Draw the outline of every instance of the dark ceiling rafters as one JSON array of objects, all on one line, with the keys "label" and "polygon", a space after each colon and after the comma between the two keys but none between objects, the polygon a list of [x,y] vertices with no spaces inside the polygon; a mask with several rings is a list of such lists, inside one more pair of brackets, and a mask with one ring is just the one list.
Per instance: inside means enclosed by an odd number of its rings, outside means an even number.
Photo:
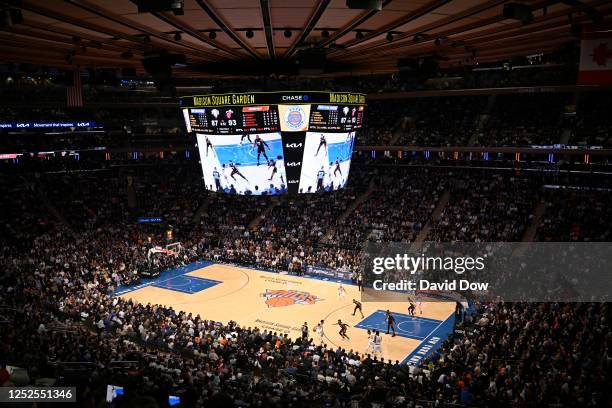
[{"label": "dark ceiling rafters", "polygon": [[[579,43],[576,27],[590,23],[594,15],[604,16],[606,24],[612,22],[612,3],[608,0],[536,0],[530,4],[534,17],[530,24],[505,18],[502,12],[503,4],[514,0],[451,1],[451,12],[448,7],[438,8],[452,0],[422,0],[400,12],[389,5],[393,0],[383,0],[383,10],[363,10],[342,12],[344,0],[318,0],[292,5],[303,19],[302,23],[272,19],[286,4],[279,0],[259,0],[262,17],[253,16],[254,9],[237,9],[241,3],[215,2],[214,8],[208,0],[193,0],[185,10],[186,17],[177,16],[167,11],[155,12],[146,17],[134,15],[135,7],[129,0],[53,0],[22,0],[24,22],[0,29],[0,61],[38,63],[44,65],[73,68],[71,62],[82,67],[133,67],[140,73],[145,73],[140,61],[146,52],[159,51],[184,54],[188,58],[186,66],[173,70],[176,76],[210,76],[208,65],[222,67],[225,63],[238,67],[244,62],[244,72],[251,72],[248,67],[265,67],[272,70],[278,64],[280,72],[296,58],[296,52],[316,38],[318,47],[327,48],[328,71],[322,75],[367,74],[397,71],[397,58],[441,57],[439,63],[441,67],[473,64],[475,55],[479,63],[556,50],[566,42]],[[243,34],[246,29],[265,34],[266,42],[258,49]],[[279,51],[277,39],[288,28],[294,36],[283,41],[287,51]],[[212,38],[207,33],[211,31],[227,33],[222,40]],[[0,5],[9,7],[9,0],[0,0]],[[393,40],[387,40],[384,33],[393,33]],[[363,34],[362,38],[354,38],[357,30]],[[407,0],[394,0],[403,6]],[[318,36],[325,29],[330,35]],[[208,25],[197,24],[204,18]],[[225,75],[217,73],[220,78],[239,73]],[[275,59],[279,62],[262,62]]]},{"label": "dark ceiling rafters", "polygon": [[[558,22],[554,22],[540,26],[540,24],[553,20],[564,19],[570,10],[564,10],[535,17],[531,24],[525,25],[519,22],[506,25],[502,27],[496,27],[486,30],[486,34],[476,33],[472,35],[471,40],[461,36],[461,32],[466,32],[479,27],[492,24],[499,21],[504,20],[503,16],[494,16],[484,21],[482,20],[477,23],[472,23],[436,33],[424,41],[413,42],[412,36],[408,36],[402,41],[395,41],[384,46],[374,47],[368,50],[362,50],[357,57],[388,51],[404,52],[403,50],[425,42],[432,42],[439,37],[448,37],[452,35],[459,35],[458,37],[449,39],[450,42],[457,41],[465,41],[474,46],[474,39],[483,36],[488,37],[492,35],[495,39],[496,37],[505,38],[518,35],[522,35],[526,32],[531,33],[535,35],[539,32],[550,29],[554,27],[562,27],[570,24],[568,20],[564,23]],[[589,21],[588,17],[583,16],[581,17],[576,17],[576,23]],[[605,4],[607,0],[601,0],[596,2],[598,5]],[[538,8],[542,3],[533,6]],[[423,32],[427,30],[413,30]]]},{"label": "dark ceiling rafters", "polygon": [[[6,31],[24,37],[32,38],[34,40],[44,40],[56,42],[56,43],[69,44],[74,48],[76,45],[71,36],[57,34],[52,32],[43,33],[35,32],[25,29],[19,25],[8,28]],[[98,41],[104,50],[109,51],[117,52],[121,53],[127,50],[112,44],[104,43],[98,40],[94,40],[83,38],[84,41],[80,44],[89,47],[93,47],[92,42]]]},{"label": "dark ceiling rafters", "polygon": [[[357,16],[342,27],[337,30],[326,40],[322,42],[319,46],[323,47],[328,45],[342,37],[350,32],[378,13],[380,12],[376,10],[369,10],[371,11],[366,11]],[[392,0],[384,0],[382,4],[382,9],[392,2]]]},{"label": "dark ceiling rafters", "polygon": [[63,0],[67,3],[80,8],[98,16],[109,20],[145,34],[163,41],[171,43],[175,45],[175,50],[177,50],[176,46],[180,48],[187,48],[199,53],[206,54],[210,57],[216,57],[213,51],[195,47],[184,42],[178,41],[162,33],[137,23],[126,20],[105,10],[99,8],[99,6],[91,4],[82,0]]},{"label": "dark ceiling rafters", "polygon": [[[421,17],[450,2],[452,0],[435,0],[415,10],[409,12],[405,15],[378,29],[366,34],[360,39],[354,38],[342,44],[345,48],[352,47],[392,31],[397,28],[409,23]],[[493,0],[498,2],[505,0]]]},{"label": "dark ceiling rafters", "polygon": [[[467,17],[471,17],[489,9],[503,4],[506,0],[490,0],[485,3],[483,3],[459,13],[425,25],[413,30],[399,34],[395,37],[394,41],[398,41],[402,39],[414,36],[416,34],[421,33],[453,23]],[[363,52],[363,47],[354,47],[351,46],[358,44],[354,42],[346,47],[352,47],[339,51],[345,55],[359,53]],[[365,45],[368,50],[390,44],[387,40],[383,39],[376,42]],[[400,26],[392,23],[385,26],[385,30],[382,29],[378,30],[376,36],[379,36]],[[374,37],[372,34],[363,38],[369,37],[370,39]],[[398,20],[404,20],[404,18]]]},{"label": "dark ceiling rafters", "polygon": [[128,44],[122,44],[111,39],[107,39],[100,37],[96,37],[89,34],[86,34],[75,31],[57,27],[53,25],[45,25],[39,24],[27,20],[17,26],[22,26],[29,27],[42,32],[41,34],[52,33],[60,35],[67,36],[71,38],[75,37],[79,37],[84,40],[93,41],[98,41],[104,45],[112,45],[124,49],[125,51],[130,50],[140,52],[144,52],[144,47],[140,44],[136,44],[132,43]]},{"label": "dark ceiling rafters", "polygon": [[319,0],[318,3],[311,14],[306,25],[297,37],[296,39],[289,47],[286,51],[283,57],[284,59],[290,58],[298,47],[303,44],[306,39],[315,27],[321,17],[327,8],[331,0]]},{"label": "dark ceiling rafters", "polygon": [[[30,12],[62,22],[70,24],[87,30],[105,34],[111,36],[115,36],[132,42],[141,46],[143,45],[142,38],[125,34],[118,31],[76,18],[65,16],[53,11],[40,8],[27,3],[24,3],[21,8]],[[186,54],[205,60],[215,60],[215,56],[208,54],[196,49],[197,52],[192,51],[184,52]],[[177,50],[174,46],[173,50]]]},{"label": "dark ceiling rafters", "polygon": [[237,44],[243,49],[256,59],[261,59],[260,55],[229,26],[219,14],[219,13],[203,0],[195,0],[198,5],[217,25],[227,35]]},{"label": "dark ceiling rafters", "polygon": [[207,44],[235,57],[239,58],[243,56],[241,53],[216,41],[210,39],[205,37],[204,35],[183,23],[176,20],[176,18],[168,13],[150,13],[153,15],[168,24],[172,26],[176,29],[193,37]]},{"label": "dark ceiling rafters", "polygon": [[272,24],[271,19],[271,15],[270,11],[269,0],[260,0],[260,5],[267,46],[269,56],[272,60],[276,59],[276,54],[273,35],[274,36]]}]

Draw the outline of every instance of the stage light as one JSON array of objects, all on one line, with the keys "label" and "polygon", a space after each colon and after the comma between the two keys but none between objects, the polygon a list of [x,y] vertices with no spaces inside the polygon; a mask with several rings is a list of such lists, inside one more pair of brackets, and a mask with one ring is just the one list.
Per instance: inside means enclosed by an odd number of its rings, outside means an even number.
[{"label": "stage light", "polygon": [[287,28],[284,32],[284,36],[287,38],[290,38],[292,35],[292,31],[288,29]]},{"label": "stage light", "polygon": [[174,40],[179,41],[181,41],[182,37],[180,32],[176,32],[174,35]]},{"label": "stage light", "polygon": [[328,30],[323,30],[322,33],[322,37],[325,38],[329,38],[330,34]]},{"label": "stage light", "polygon": [[254,32],[250,29],[246,31],[246,37],[250,39],[254,37]]},{"label": "stage light", "polygon": [[212,40],[216,39],[217,36],[216,31],[213,30],[209,32],[209,38]]},{"label": "stage light", "polygon": [[363,39],[364,37],[364,36],[363,32],[359,31],[357,31],[356,34],[356,39]]},{"label": "stage light", "polygon": [[391,42],[393,39],[393,35],[390,31],[389,33],[387,33],[386,37],[387,41]]}]

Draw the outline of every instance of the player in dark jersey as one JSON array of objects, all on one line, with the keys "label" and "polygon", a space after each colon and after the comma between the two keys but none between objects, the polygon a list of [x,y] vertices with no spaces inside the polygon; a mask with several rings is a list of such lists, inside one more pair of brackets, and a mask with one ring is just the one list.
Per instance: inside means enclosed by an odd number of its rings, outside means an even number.
[{"label": "player in dark jersey", "polygon": [[267,180],[271,181],[276,173],[277,173],[276,161],[272,159],[271,158],[268,162],[268,168],[272,168],[272,172],[270,178]]},{"label": "player in dark jersey", "polygon": [[242,145],[245,138],[248,140],[249,144],[253,143],[252,142],[251,137],[250,139],[250,134],[245,133],[241,135],[240,144]]},{"label": "player in dark jersey", "polygon": [[342,175],[342,173],[340,167],[340,162],[338,157],[334,163],[335,164],[335,168],[333,172],[334,176],[336,176],[336,173],[339,172],[341,177]]},{"label": "player in dark jersey", "polygon": [[325,173],[323,166],[322,166],[320,170],[318,171],[317,176],[317,188],[316,190],[317,192],[322,191],[324,190],[323,181],[324,181]]},{"label": "player in dark jersey", "polygon": [[221,176],[219,172],[215,166],[213,173],[213,176],[215,181],[216,189],[216,191],[218,191],[222,190],[220,179]]},{"label": "player in dark jersey", "polygon": [[389,334],[390,329],[393,332],[392,337],[395,337],[395,318],[387,308],[386,314],[387,328],[387,330],[386,334]]},{"label": "player in dark jersey", "polygon": [[230,178],[231,176],[233,180],[235,180],[237,179],[233,176],[236,175],[236,174],[243,178],[244,180],[248,182],[248,179],[243,175],[240,172],[233,161],[229,161],[228,165],[231,169],[231,171]]},{"label": "player in dark jersey", "polygon": [[340,326],[340,328],[339,335],[344,339],[350,340],[346,333],[347,333],[348,324],[345,323],[338,319],[338,323],[333,324],[336,325]]},{"label": "player in dark jersey", "polygon": [[320,137],[320,142],[316,152],[315,157],[318,155],[319,151],[323,145],[325,147],[325,151],[327,151],[327,142],[325,137],[322,133]]},{"label": "player in dark jersey", "polygon": [[266,148],[269,150],[271,149],[263,139],[261,139],[259,135],[256,135],[256,137],[253,143],[254,147],[257,147],[257,164],[259,167],[260,163],[260,157],[262,153],[267,163],[269,160],[265,150]]},{"label": "player in dark jersey", "polygon": [[355,304],[354,310],[352,315],[355,316],[356,312],[359,311],[363,319],[364,317],[362,310],[362,303],[358,301],[355,299],[353,299],[354,306]]},{"label": "player in dark jersey", "polygon": [[212,143],[210,141],[207,136],[205,136],[206,144],[206,156],[208,156],[208,152],[209,146],[212,150],[213,146]]}]

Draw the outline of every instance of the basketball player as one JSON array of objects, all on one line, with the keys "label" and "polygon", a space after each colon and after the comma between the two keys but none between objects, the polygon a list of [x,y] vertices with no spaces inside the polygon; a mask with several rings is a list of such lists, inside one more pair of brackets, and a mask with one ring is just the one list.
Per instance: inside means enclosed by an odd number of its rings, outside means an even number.
[{"label": "basketball player", "polygon": [[316,191],[319,192],[324,190],[323,181],[324,181],[325,173],[323,165],[320,170],[317,173],[317,187]]},{"label": "basketball player", "polygon": [[320,137],[320,142],[316,152],[315,157],[318,155],[320,148],[324,146],[325,148],[324,152],[327,153],[327,142],[325,137],[322,133]]},{"label": "basketball player", "polygon": [[346,292],[345,288],[344,288],[341,283],[340,286],[338,288],[338,295],[340,300],[343,301],[345,300]]},{"label": "basketball player", "polygon": [[344,339],[350,340],[346,333],[347,332],[348,324],[345,323],[338,319],[338,323],[333,324],[336,325],[340,326],[340,328],[339,335]]},{"label": "basketball player", "polygon": [[382,357],[382,336],[381,336],[379,331],[376,331],[375,335],[373,337],[373,346],[374,354],[380,354]]},{"label": "basketball player", "polygon": [[245,133],[241,135],[240,144],[241,145],[242,145],[245,138],[248,140],[249,144],[252,144],[252,141],[250,137],[250,134],[246,133]]},{"label": "basketball player", "polygon": [[257,148],[257,164],[259,167],[260,163],[260,157],[262,153],[267,163],[269,159],[266,153],[266,147],[269,151],[271,149],[263,139],[261,139],[259,135],[256,135],[256,137],[253,143],[253,146]]},{"label": "basketball player", "polygon": [[367,347],[365,351],[365,354],[368,354],[370,352],[374,353],[374,333],[372,333],[372,331],[368,329],[367,332],[368,339],[368,343]]},{"label": "basketball player", "polygon": [[338,157],[334,163],[335,164],[335,168],[333,172],[334,176],[336,176],[336,173],[339,172],[341,177],[342,175],[342,173],[340,167],[340,162]]},{"label": "basketball player", "polygon": [[304,322],[304,323],[301,328],[302,338],[304,340],[308,340],[309,329],[307,323],[308,322]]},{"label": "basketball player", "polygon": [[387,328],[387,330],[386,334],[389,334],[390,330],[393,332],[392,337],[395,337],[395,318],[387,308],[386,314]]},{"label": "basketball player", "polygon": [[248,179],[241,173],[240,172],[233,161],[229,161],[228,165],[231,169],[230,177],[234,180],[236,180],[237,179],[233,176],[236,175],[236,174],[243,178],[244,180],[248,182]]},{"label": "basketball player", "polygon": [[206,156],[208,156],[208,152],[210,146],[211,150],[213,147],[212,143],[210,141],[207,136],[205,136],[206,146]]},{"label": "basketball player", "polygon": [[352,315],[355,316],[355,314],[358,310],[360,313],[362,318],[364,318],[364,316],[362,312],[362,306],[361,302],[360,302],[355,299],[353,299],[353,303],[355,304],[354,310]]},{"label": "basketball player", "polygon": [[315,327],[315,331],[319,338],[320,344],[322,344],[325,342],[323,341],[324,335],[324,330],[323,328],[324,320],[321,320]]},{"label": "basketball player", "polygon": [[216,191],[220,191],[222,189],[220,181],[220,178],[221,176],[216,167],[215,167],[213,172],[213,176],[215,181],[216,189]]},{"label": "basketball player", "polygon": [[408,313],[412,316],[416,315],[415,314],[416,305],[411,301],[413,300],[409,300]]},{"label": "basketball player", "polygon": [[[268,163],[268,167],[269,169],[272,168],[272,172],[270,178],[267,180],[271,181],[273,178],[275,174],[277,174],[276,160],[270,159]],[[281,177],[281,182],[282,180],[282,175]]]}]

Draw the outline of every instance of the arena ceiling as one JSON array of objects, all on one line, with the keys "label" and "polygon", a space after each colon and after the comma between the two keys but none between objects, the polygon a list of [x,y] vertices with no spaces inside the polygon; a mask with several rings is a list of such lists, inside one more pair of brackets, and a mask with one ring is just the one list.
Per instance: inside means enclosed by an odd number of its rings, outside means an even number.
[{"label": "arena ceiling", "polygon": [[591,23],[593,10],[609,22],[612,4],[609,0],[523,1],[533,11],[533,21],[528,24],[503,17],[504,0],[384,0],[382,11],[348,9],[345,0],[184,0],[183,15],[177,15],[172,12],[138,13],[136,4],[129,0],[23,0],[19,2],[0,0],[3,7],[16,7],[22,10],[23,22],[0,26],[0,59],[4,62],[22,62],[68,68],[75,66],[109,68],[131,67],[143,72],[141,61],[145,53],[162,50],[186,56],[187,64],[174,69],[175,75],[190,76],[237,72],[243,74],[257,71],[257,67],[293,64],[302,50],[325,50],[327,59],[337,72],[382,73],[396,71],[398,58],[419,58],[435,55],[443,65],[459,65],[504,60],[512,57],[553,51],[566,42],[578,41],[572,26]]}]

